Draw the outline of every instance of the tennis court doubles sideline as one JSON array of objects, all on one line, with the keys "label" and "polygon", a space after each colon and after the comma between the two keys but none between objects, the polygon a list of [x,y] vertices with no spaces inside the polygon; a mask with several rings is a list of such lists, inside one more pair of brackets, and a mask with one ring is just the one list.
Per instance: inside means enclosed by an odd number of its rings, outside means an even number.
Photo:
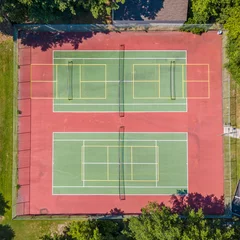
[{"label": "tennis court doubles sideline", "polygon": [[97,195],[152,195],[167,194],[186,193],[188,189],[188,161],[187,156],[188,140],[187,133],[148,133],[146,132],[136,133],[120,131],[111,133],[53,133],[53,195],[63,194],[70,195],[74,194]]}]

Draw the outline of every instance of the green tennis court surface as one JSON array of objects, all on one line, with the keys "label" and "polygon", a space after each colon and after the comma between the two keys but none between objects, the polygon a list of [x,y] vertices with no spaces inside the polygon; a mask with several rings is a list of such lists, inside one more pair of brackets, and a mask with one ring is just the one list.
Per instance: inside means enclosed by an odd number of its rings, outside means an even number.
[{"label": "green tennis court surface", "polygon": [[187,169],[187,148],[188,142],[187,133],[132,133],[115,132],[113,133],[54,133],[53,138],[53,194],[123,194],[172,194],[182,192],[186,193],[188,188]]},{"label": "green tennis court surface", "polygon": [[124,49],[117,51],[54,51],[54,111],[87,112],[108,112],[129,111],[148,112],[150,111],[179,112],[187,110],[186,101],[186,51],[125,51]]}]

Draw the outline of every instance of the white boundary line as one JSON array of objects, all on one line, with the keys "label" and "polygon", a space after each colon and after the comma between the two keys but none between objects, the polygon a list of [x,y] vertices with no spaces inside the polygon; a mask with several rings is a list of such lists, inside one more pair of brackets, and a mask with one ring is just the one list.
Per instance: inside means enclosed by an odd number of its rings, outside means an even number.
[{"label": "white boundary line", "polygon": [[188,143],[189,145],[188,138],[188,132],[187,134],[187,139],[186,148],[187,162],[187,192],[189,192],[189,168],[188,153]]},{"label": "white boundary line", "polygon": [[153,58],[77,58],[71,57],[73,58],[53,58],[58,60],[63,59],[71,60],[69,59],[85,60],[117,60],[121,59],[128,60],[166,60],[171,59],[182,60],[186,60],[186,58],[173,58],[175,57],[169,58],[157,58],[159,57]]},{"label": "white boundary line", "polygon": [[[97,50],[93,49],[95,50],[53,50],[54,54],[56,52],[74,52],[72,51],[77,52],[119,52],[119,50]],[[186,54],[187,50],[140,50],[136,49],[134,50],[123,50],[126,52],[137,52],[135,51],[140,52],[185,52]]]},{"label": "white boundary line", "polygon": [[[76,106],[80,105],[89,106],[87,105],[92,106],[97,106],[95,105],[104,106],[112,106],[119,105],[119,104],[103,103],[104,104],[94,103],[74,103],[70,104],[66,103],[56,103],[56,104],[54,103],[55,106],[68,105],[69,107],[69,105],[73,106],[77,105]],[[128,103],[130,104],[120,104],[121,105],[131,105],[135,106],[137,105],[141,106],[150,105],[157,105],[155,106],[162,105],[173,105],[177,106],[178,105],[182,105],[186,106],[186,104],[184,103],[174,103],[176,104],[170,103],[135,103],[137,104],[133,103]]]},{"label": "white boundary line", "polygon": [[[148,133],[151,134],[185,134],[186,136],[187,132],[128,132],[126,133],[142,134]],[[106,132],[55,132],[53,133],[68,134],[83,134],[87,133],[94,134],[104,134],[102,133],[106,134]],[[120,132],[107,132],[111,134],[113,133],[117,133],[117,134]],[[85,138],[84,140],[86,140]]]},{"label": "white boundary line", "polygon": [[52,132],[52,196],[54,192],[53,193],[54,179],[54,136],[55,132]]},{"label": "white boundary line", "polygon": [[[125,186],[125,188],[145,188],[149,189],[150,188],[155,189],[157,188],[162,189],[166,189],[171,188],[169,189],[176,188],[185,188],[188,186],[157,186],[159,187],[153,186]],[[87,186],[86,188],[119,188],[119,186]],[[53,188],[84,188],[86,187],[84,186],[53,186]],[[97,180],[96,181],[97,183]],[[106,181],[107,183],[107,180]]]},{"label": "white boundary line", "polygon": [[[119,198],[119,194],[68,194],[60,193],[58,194],[52,194],[55,196],[118,196]],[[142,194],[136,193],[138,194],[126,194],[124,195],[131,196],[141,196],[139,197],[144,196],[172,196],[173,194],[174,193],[164,194]],[[177,194],[180,195],[188,195],[186,194]]]},{"label": "white boundary line", "polygon": [[[186,84],[186,90],[185,88],[186,93],[185,93],[187,97],[185,98],[186,100],[186,112],[188,112],[188,97],[187,99],[188,95],[187,82]],[[188,52],[186,51],[185,55],[186,53],[186,60],[185,64],[188,64],[188,54],[187,56]],[[187,68],[185,68],[185,79],[186,77],[185,81],[187,78]]]},{"label": "white boundary line", "polygon": [[[65,110],[67,111],[60,110],[62,111],[54,111],[56,110],[52,111],[58,113],[64,112],[71,113],[78,113],[76,114],[83,113],[114,113],[114,114],[118,112],[116,111],[78,111],[80,110],[72,111],[74,110],[69,111]],[[147,113],[151,112],[149,113],[155,112],[159,113],[160,112],[164,112],[179,113],[184,113],[188,111],[173,111],[169,110],[169,111],[164,110],[158,111],[159,110],[153,111],[138,111],[136,110],[132,111],[128,111],[124,110],[125,113]],[[56,106],[55,104],[54,106]],[[70,104],[69,105],[70,107]]]},{"label": "white boundary line", "polygon": [[158,164],[158,160],[157,160],[159,157],[159,151],[157,151],[158,145],[157,146],[157,142],[155,139],[155,161],[156,173],[155,171],[156,177],[155,175],[156,179],[156,184],[155,182],[157,188],[158,182],[158,166],[159,168]]},{"label": "white boundary line", "polygon": [[81,160],[82,164],[83,170],[82,172],[83,176],[82,177],[83,187],[85,187],[85,140],[84,140],[82,145],[83,157],[82,162]]},{"label": "white boundary line", "polygon": [[[55,139],[54,142],[77,142],[81,141],[80,142],[84,141],[93,142],[104,142],[106,141],[117,142],[120,140],[110,139]],[[187,140],[163,140],[149,139],[147,140],[124,140],[124,142],[155,142],[153,141],[162,142],[187,142]]]},{"label": "white boundary line", "polygon": [[[55,83],[55,68],[53,67],[52,71],[54,83]],[[53,92],[52,91],[53,97],[55,93],[55,84],[52,85],[52,90]],[[54,112],[54,97],[52,99],[52,112]],[[52,64],[54,64],[54,49],[52,52]]]}]

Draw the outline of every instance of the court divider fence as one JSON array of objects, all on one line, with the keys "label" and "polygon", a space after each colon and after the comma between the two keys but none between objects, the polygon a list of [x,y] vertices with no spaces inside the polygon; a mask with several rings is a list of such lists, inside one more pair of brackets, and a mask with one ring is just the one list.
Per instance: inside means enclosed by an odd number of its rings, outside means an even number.
[{"label": "court divider fence", "polygon": [[[131,23],[119,23],[112,25],[104,25],[100,24],[88,25],[51,25],[47,24],[43,25],[29,24],[20,24],[14,26],[14,68],[13,121],[13,158],[12,181],[12,215],[13,219],[35,220],[48,219],[74,219],[85,218],[114,219],[123,217],[123,213],[119,214],[101,215],[96,215],[78,214],[74,215],[70,214],[49,214],[47,209],[40,210],[39,214],[30,214],[30,158],[28,163],[23,166],[19,162],[19,156],[20,152],[28,152],[29,158],[31,155],[31,147],[27,149],[19,149],[20,135],[18,123],[20,118],[24,116],[19,108],[19,101],[29,101],[31,107],[31,99],[32,98],[21,98],[19,95],[19,88],[23,87],[19,81],[18,69],[22,67],[19,64],[19,49],[22,47],[29,48],[30,60],[29,66],[31,63],[31,48],[34,43],[33,39],[37,39],[39,32],[46,32],[51,33],[50,37],[53,42],[60,39],[62,33],[86,32],[91,32],[93,35],[99,32],[107,33],[111,31],[119,32],[120,31],[167,31],[165,30],[179,31],[183,24],[169,24],[149,23],[145,24]],[[225,186],[224,193],[226,208],[226,214],[219,217],[227,217],[231,216],[232,199],[234,194],[233,189],[236,187],[232,183],[238,180],[236,171],[233,171],[233,164],[235,164],[237,155],[235,139],[232,139],[229,134],[223,134],[224,150],[224,178]],[[231,124],[233,117],[233,111],[231,108],[231,102],[234,101],[234,96],[230,89],[231,82],[230,77],[223,75],[223,116],[224,124]],[[215,30],[219,30],[220,26],[203,24],[205,25],[183,25],[189,28],[202,27],[206,28],[206,31]],[[29,174],[24,183],[18,183],[19,175],[28,173]],[[25,191],[27,193],[27,197],[21,199],[21,191]],[[225,53],[223,53],[223,58],[225,58]],[[31,120],[31,108],[30,109],[30,117]]]},{"label": "court divider fence", "polygon": [[[236,117],[237,112],[236,99],[236,83],[231,77],[225,67],[223,67],[222,74],[222,85],[223,91],[222,89],[223,97],[223,123],[224,133],[222,134],[223,138],[223,142],[224,150],[223,148],[224,164],[224,194],[225,210],[225,214],[228,218],[232,216],[232,203],[234,196],[235,190],[237,186],[239,180],[237,175],[239,174],[237,170],[239,165],[238,163],[239,159],[238,139],[233,137],[234,135],[233,130],[237,125],[237,121]],[[222,37],[222,57],[223,65],[227,63],[226,49],[227,37],[227,32],[224,31]]]}]

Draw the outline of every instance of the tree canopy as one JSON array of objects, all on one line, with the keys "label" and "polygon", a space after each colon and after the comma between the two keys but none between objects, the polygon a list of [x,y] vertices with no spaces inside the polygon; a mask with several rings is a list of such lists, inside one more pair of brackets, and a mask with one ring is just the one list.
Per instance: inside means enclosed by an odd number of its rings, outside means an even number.
[{"label": "tree canopy", "polygon": [[[200,24],[215,23],[222,24],[227,31],[228,37],[226,49],[228,58],[228,62],[226,66],[232,77],[236,82],[240,83],[240,36],[240,27],[239,23],[240,15],[240,0],[190,0],[189,18],[188,19],[187,24]],[[199,34],[206,31],[204,28],[192,27],[184,27],[183,30],[188,31]]]},{"label": "tree canopy", "polygon": [[14,239],[15,235],[15,234],[12,228],[8,225],[1,225],[0,223],[0,239],[3,240],[10,240]]},{"label": "tree canopy", "polygon": [[105,0],[87,0],[89,1],[81,0],[57,0],[53,1],[49,0],[0,0],[0,20],[7,19],[13,23],[24,23],[28,22],[35,23],[43,23],[43,24],[60,22],[66,20],[68,20],[72,18],[77,15],[81,15],[83,11],[91,11],[93,18],[99,18],[104,17],[110,14],[112,9],[117,9],[119,4],[124,2],[126,0],[117,0],[113,1]]},{"label": "tree canopy", "polygon": [[230,223],[223,219],[206,219],[203,213],[202,209],[193,209],[187,206],[182,213],[181,216],[173,209],[162,204],[153,202],[142,209],[141,215],[128,218],[125,220],[92,220],[72,222],[66,226],[63,234],[51,236],[52,235],[46,235],[41,238],[43,240],[153,240],[201,240],[239,240],[239,232],[238,227],[233,220]]}]

